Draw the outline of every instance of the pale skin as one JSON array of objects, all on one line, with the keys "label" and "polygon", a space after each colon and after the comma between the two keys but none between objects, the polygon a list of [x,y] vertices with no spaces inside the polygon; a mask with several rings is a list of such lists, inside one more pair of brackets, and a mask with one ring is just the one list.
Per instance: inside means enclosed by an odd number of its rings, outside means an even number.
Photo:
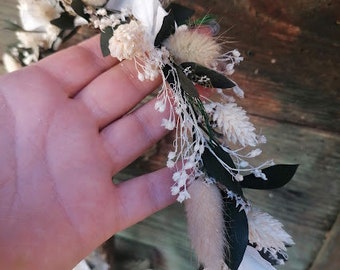
[{"label": "pale skin", "polygon": [[134,160],[166,134],[166,130],[160,126],[162,118],[167,116],[166,112],[162,114],[154,110],[154,99],[130,114],[129,111],[147,95],[159,86],[160,80],[139,82],[133,62],[127,60],[120,63],[112,57],[102,58],[97,36],[78,45],[55,54],[32,66],[4,76],[0,80],[0,269],[72,269],[79,261],[112,235],[130,226],[174,202],[175,198],[170,193],[172,171],[166,168],[138,177],[117,185],[112,184],[112,177]]}]

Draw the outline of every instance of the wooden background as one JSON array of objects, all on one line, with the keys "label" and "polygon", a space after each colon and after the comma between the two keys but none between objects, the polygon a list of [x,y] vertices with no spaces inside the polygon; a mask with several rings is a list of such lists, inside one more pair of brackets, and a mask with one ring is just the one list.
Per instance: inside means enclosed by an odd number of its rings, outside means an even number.
[{"label": "wooden background", "polygon": [[[254,204],[278,218],[295,240],[296,245],[289,249],[290,260],[285,266],[278,269],[297,270],[333,270],[340,269],[340,238],[339,234],[340,222],[339,214],[340,198],[339,158],[340,154],[340,123],[339,119],[340,95],[340,2],[328,0],[235,0],[195,1],[184,0],[179,1],[195,8],[199,14],[211,13],[217,15],[225,36],[237,42],[226,44],[226,49],[238,48],[245,57],[245,61],[238,67],[232,78],[245,90],[246,98],[238,103],[246,108],[256,126],[267,137],[268,142],[263,148],[263,159],[273,159],[278,163],[299,163],[300,167],[294,179],[286,186],[280,190],[246,192]],[[181,270],[196,270],[197,262],[191,250],[186,231],[185,216],[182,205],[176,204],[118,234],[126,239],[154,247],[165,264],[158,269]],[[119,179],[127,179],[134,175],[155,169],[162,166],[169,143],[165,138],[148,153],[147,158],[140,158],[115,178]],[[0,53],[14,38],[13,34],[3,29],[3,20],[16,18],[16,0],[1,0],[0,5]],[[137,252],[135,244],[130,247],[131,252]]]}]

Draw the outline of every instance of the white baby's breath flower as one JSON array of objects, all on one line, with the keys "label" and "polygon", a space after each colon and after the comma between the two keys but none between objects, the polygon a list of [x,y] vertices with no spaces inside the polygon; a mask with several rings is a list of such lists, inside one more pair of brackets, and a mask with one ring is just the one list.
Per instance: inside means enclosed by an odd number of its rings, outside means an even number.
[{"label": "white baby's breath flower", "polygon": [[159,111],[160,112],[164,112],[166,108],[166,105],[164,101],[162,100],[157,100],[155,104],[155,110]]},{"label": "white baby's breath flower", "polygon": [[173,120],[167,119],[162,119],[161,127],[162,125],[165,129],[169,130],[173,130],[175,127],[175,122]]},{"label": "white baby's breath flower", "polygon": [[171,187],[171,194],[174,196],[179,194],[180,192],[180,188],[176,185],[175,185]]},{"label": "white baby's breath flower", "polygon": [[190,195],[187,190],[182,190],[184,191],[180,191],[178,197],[177,196],[177,201],[181,203],[187,199],[190,199]]},{"label": "white baby's breath flower", "polygon": [[234,66],[240,63],[244,59],[241,55],[239,51],[236,49],[232,50],[221,55],[217,58],[217,60],[219,64],[219,69],[221,69],[226,75],[230,75],[234,73]]}]

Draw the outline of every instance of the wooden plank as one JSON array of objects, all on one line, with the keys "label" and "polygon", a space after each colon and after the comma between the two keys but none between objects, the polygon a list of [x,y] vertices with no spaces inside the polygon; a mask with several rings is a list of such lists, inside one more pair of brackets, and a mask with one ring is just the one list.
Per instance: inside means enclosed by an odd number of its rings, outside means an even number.
[{"label": "wooden plank", "polygon": [[328,234],[327,232],[326,238],[324,242],[324,244],[312,266],[309,270],[318,270],[320,269],[335,270],[339,269],[340,263],[340,251],[339,247],[340,239],[340,215],[338,215],[338,217],[332,228]]},{"label": "wooden plank", "polygon": [[[245,61],[237,68],[237,72],[232,76],[246,92],[247,98],[245,102],[250,113],[279,120],[337,132],[340,131],[339,121],[340,117],[338,107],[340,103],[339,87],[340,75],[340,56],[338,52],[340,48],[339,27],[336,22],[339,17],[340,2],[329,4],[329,1],[305,1],[301,0],[288,2],[283,0],[275,1],[275,3],[260,0],[244,1],[211,1],[197,0],[195,5],[202,15],[208,12],[217,15],[222,28],[235,42],[226,44],[226,49],[238,48],[245,57]],[[186,3],[193,1],[182,1]]]}]

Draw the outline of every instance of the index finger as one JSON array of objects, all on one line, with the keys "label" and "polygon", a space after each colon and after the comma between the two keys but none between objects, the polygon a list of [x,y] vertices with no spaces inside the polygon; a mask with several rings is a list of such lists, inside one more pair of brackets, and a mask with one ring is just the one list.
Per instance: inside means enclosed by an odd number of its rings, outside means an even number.
[{"label": "index finger", "polygon": [[36,65],[44,71],[48,73],[59,82],[61,88],[68,96],[72,97],[78,93],[78,92],[95,78],[102,73],[119,62],[116,58],[110,57],[103,57],[101,51],[100,47],[99,34],[78,44],[55,53],[54,54],[39,61]]}]

